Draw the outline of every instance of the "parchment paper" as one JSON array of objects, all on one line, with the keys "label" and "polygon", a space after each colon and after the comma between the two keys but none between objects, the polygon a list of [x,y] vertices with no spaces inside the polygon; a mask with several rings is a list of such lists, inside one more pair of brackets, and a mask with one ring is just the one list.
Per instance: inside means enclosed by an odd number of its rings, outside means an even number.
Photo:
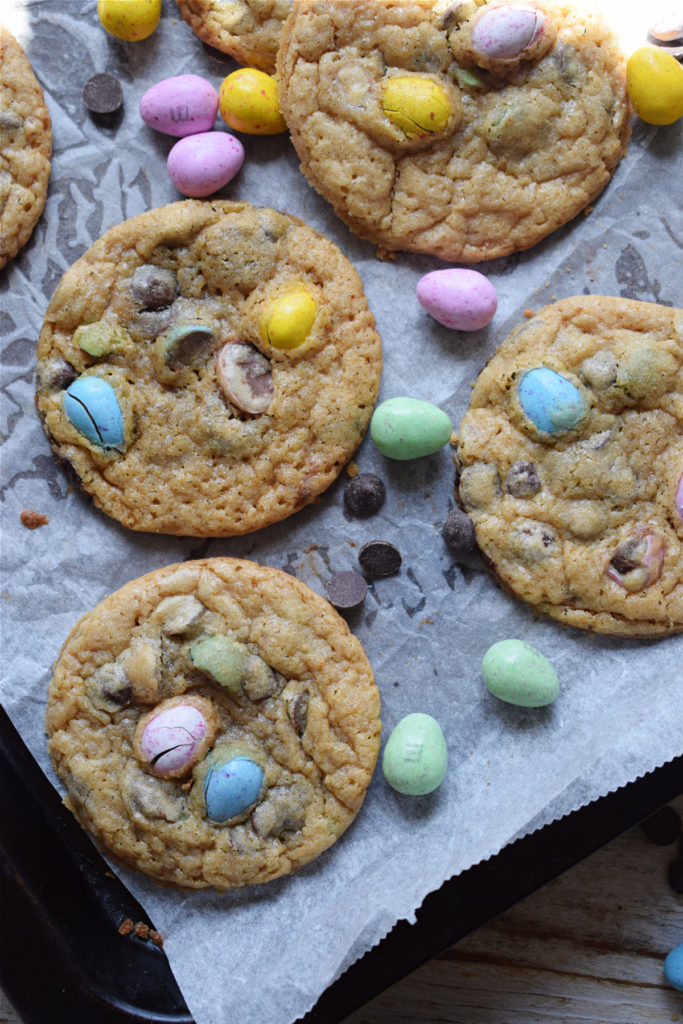
[{"label": "parchment paper", "polygon": [[[155,133],[140,120],[137,103],[144,90],[163,77],[194,71],[218,85],[235,64],[215,62],[178,16],[174,0],[164,0],[161,25],[148,41],[122,44],[99,26],[94,0],[12,4],[4,19],[27,49],[53,117],[54,155],[47,207],[30,243],[0,277],[3,354],[3,701],[38,761],[56,785],[43,736],[44,703],[52,665],[69,630],[80,615],[129,579],[173,561],[211,555],[238,555],[286,569],[321,593],[331,572],[356,567],[357,549],[369,539],[389,539],[404,555],[399,575],[372,583],[363,608],[348,618],[373,664],[383,701],[384,739],[403,715],[419,709],[439,719],[449,746],[449,775],[436,793],[424,798],[401,797],[386,785],[379,769],[355,824],[330,851],[290,879],[228,895],[168,891],[127,870],[117,870],[163,934],[166,953],[197,1024],[286,1024],[309,1009],[332,979],[385,935],[399,918],[411,919],[426,893],[522,834],[650,771],[683,751],[682,639],[630,642],[590,637],[537,618],[530,609],[498,589],[476,554],[455,561],[443,543],[440,526],[453,503],[452,449],[403,465],[382,458],[366,438],[355,459],[361,470],[379,473],[389,493],[381,513],[367,521],[347,517],[342,502],[344,475],[319,501],[284,523],[240,539],[207,541],[136,534],[111,521],[71,487],[53,459],[33,406],[35,346],[47,302],[62,273],[110,225],[179,197],[166,172],[165,159],[173,140]],[[471,383],[490,354],[527,310],[575,293],[609,294],[683,306],[682,123],[658,130],[636,121],[628,154],[595,207],[530,251],[480,266],[498,289],[499,309],[490,327],[469,336],[449,331],[430,319],[415,300],[415,284],[425,272],[444,265],[434,258],[405,254],[381,263],[373,246],[354,237],[303,179],[288,137],[244,137],[245,168],[220,194],[282,209],[301,217],[333,239],[359,269],[383,340],[385,360],[381,399],[404,394],[433,401],[447,411],[456,429],[466,408]],[[562,691],[554,706],[539,710],[517,709],[495,701],[481,683],[481,658],[491,643],[507,637],[526,638],[553,660]],[[81,89],[93,72],[113,71],[123,82],[125,110],[118,126],[97,125],[82,106]],[[48,514],[49,525],[29,532],[18,519],[25,507]]]}]

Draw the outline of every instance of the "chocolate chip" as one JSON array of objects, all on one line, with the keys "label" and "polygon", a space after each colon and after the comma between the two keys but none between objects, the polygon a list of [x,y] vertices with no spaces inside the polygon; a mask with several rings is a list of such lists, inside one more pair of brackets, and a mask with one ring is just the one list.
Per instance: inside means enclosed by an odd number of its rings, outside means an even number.
[{"label": "chocolate chip", "polygon": [[56,358],[45,365],[38,369],[37,378],[38,389],[47,389],[64,390],[75,380],[78,375],[75,369],[71,364],[60,358]]},{"label": "chocolate chip", "polygon": [[681,833],[682,822],[679,813],[671,806],[666,806],[661,808],[644,821],[641,826],[644,836],[652,843],[663,846],[675,843]]},{"label": "chocolate chip", "polygon": [[385,501],[386,493],[384,482],[376,475],[371,473],[360,473],[349,482],[344,491],[344,503],[348,511],[354,516],[369,516],[379,511]]},{"label": "chocolate chip", "polygon": [[121,83],[116,77],[108,73],[100,73],[92,76],[85,84],[82,95],[85,106],[92,112],[96,114],[113,114],[121,108],[123,101],[123,95]]},{"label": "chocolate chip", "polygon": [[158,310],[170,306],[175,300],[177,293],[177,284],[175,276],[171,271],[149,264],[144,264],[136,269],[131,280],[131,292],[135,300],[146,310]]},{"label": "chocolate chip", "polygon": [[270,362],[259,350],[249,343],[235,342],[227,342],[219,351],[216,358],[216,374],[219,386],[225,398],[239,409],[251,415],[260,415],[267,411],[273,400],[274,392]]},{"label": "chocolate chip", "polygon": [[474,525],[470,517],[457,507],[450,511],[443,524],[442,531],[443,539],[451,550],[458,552],[472,550],[476,544],[476,535]]},{"label": "chocolate chip", "polygon": [[298,694],[292,701],[289,709],[291,718],[296,732],[298,736],[302,736],[305,731],[307,723],[309,702],[310,699],[308,691],[304,690]]},{"label": "chocolate chip", "polygon": [[505,482],[505,488],[512,496],[520,499],[532,497],[541,490],[541,482],[534,464],[526,461],[521,461],[513,464],[508,472]]},{"label": "chocolate chip", "polygon": [[634,539],[621,544],[616,550],[610,562],[614,570],[621,575],[628,573],[640,567],[642,563],[639,556],[640,541]]},{"label": "chocolate chip", "polygon": [[361,575],[353,570],[337,572],[326,583],[326,595],[331,604],[338,609],[350,609],[359,606],[366,596],[367,588],[366,582]]},{"label": "chocolate chip", "polygon": [[382,577],[392,575],[398,571],[402,563],[401,554],[395,546],[388,542],[377,540],[366,543],[361,549],[358,556],[359,563],[366,574],[372,577]]}]

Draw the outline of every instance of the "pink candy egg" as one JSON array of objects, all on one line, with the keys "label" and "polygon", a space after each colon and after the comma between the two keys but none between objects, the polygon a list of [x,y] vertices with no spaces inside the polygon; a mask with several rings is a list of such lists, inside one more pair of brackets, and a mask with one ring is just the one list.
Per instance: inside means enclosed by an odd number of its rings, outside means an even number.
[{"label": "pink candy egg", "polygon": [[433,318],[448,328],[464,331],[474,331],[482,328],[490,322],[497,310],[497,297],[493,284],[482,274],[473,270],[452,268],[434,271],[422,277],[417,286],[417,297],[419,302]]},{"label": "pink candy egg", "polygon": [[139,740],[140,752],[158,774],[176,773],[194,760],[199,746],[207,734],[207,723],[201,712],[194,706],[187,704],[179,704],[164,710],[150,718],[143,730]]},{"label": "pink candy egg", "polygon": [[206,132],[181,138],[173,147],[168,155],[167,166],[170,177],[179,191],[188,197],[199,198],[214,194],[232,179],[242,166],[244,159],[244,150],[242,144],[233,136],[223,132]]},{"label": "pink candy egg", "polygon": [[219,99],[218,93],[208,81],[194,74],[184,74],[160,81],[145,92],[141,98],[139,107],[142,118],[151,127],[171,136],[182,137],[208,131],[213,127],[218,109]]},{"label": "pink candy egg", "polygon": [[545,17],[541,11],[533,7],[511,5],[486,7],[476,22],[472,31],[472,44],[474,49],[488,58],[499,59],[512,59],[518,57],[529,46],[538,39],[545,25]]}]

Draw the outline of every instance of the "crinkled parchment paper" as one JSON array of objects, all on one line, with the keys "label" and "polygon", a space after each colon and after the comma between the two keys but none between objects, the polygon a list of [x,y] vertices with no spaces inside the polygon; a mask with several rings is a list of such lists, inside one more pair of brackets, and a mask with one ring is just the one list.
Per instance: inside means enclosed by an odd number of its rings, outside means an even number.
[{"label": "crinkled parchment paper", "polygon": [[[71,626],[100,599],[130,579],[176,560],[215,555],[243,556],[290,571],[321,594],[331,572],[355,567],[359,545],[375,537],[392,541],[404,555],[399,575],[372,583],[363,608],[348,619],[370,657],[382,695],[385,738],[403,715],[418,710],[434,714],[446,732],[450,760],[448,776],[437,792],[425,798],[404,798],[387,787],[379,770],[355,824],[332,849],[294,877],[226,896],[166,890],[126,870],[118,872],[160,929],[172,967],[197,1024],[287,1024],[306,1011],[342,969],[380,940],[400,917],[411,919],[427,892],[522,834],[649,771],[683,751],[682,638],[637,642],[590,637],[545,621],[494,585],[476,554],[456,561],[441,539],[441,525],[453,502],[452,449],[408,464],[385,461],[366,439],[355,458],[359,468],[383,476],[389,496],[380,514],[368,520],[350,519],[343,510],[344,475],[319,501],[278,526],[239,539],[206,541],[130,533],[95,509],[89,498],[73,490],[53,459],[33,406],[34,353],[44,311],[61,274],[103,231],[123,219],[180,197],[166,174],[165,159],[173,140],[154,133],[138,116],[142,91],[163,77],[193,71],[218,85],[235,64],[215,62],[179,18],[174,0],[164,0],[161,26],[141,43],[120,43],[101,30],[93,0],[14,4],[5,20],[26,47],[53,117],[54,153],[48,203],[31,241],[0,277],[3,354],[3,701],[35,756],[54,782],[43,733],[45,695],[52,665]],[[381,263],[373,246],[354,237],[306,183],[287,137],[243,137],[247,157],[241,173],[220,194],[295,213],[333,239],[360,270],[383,340],[385,359],[381,399],[406,394],[438,403],[458,426],[479,368],[526,311],[576,293],[608,294],[683,306],[683,122],[660,130],[636,122],[628,154],[594,208],[528,252],[481,265],[498,290],[499,309],[490,327],[470,336],[448,331],[429,318],[415,300],[415,285],[423,273],[442,265],[434,258],[405,254]],[[553,660],[562,688],[555,705],[541,710],[518,709],[498,703],[482,686],[480,660],[491,643],[506,637],[524,637]],[[125,114],[114,128],[97,125],[82,106],[81,89],[93,72],[113,71],[123,82]],[[48,514],[50,524],[31,532],[19,523],[25,507]]]}]

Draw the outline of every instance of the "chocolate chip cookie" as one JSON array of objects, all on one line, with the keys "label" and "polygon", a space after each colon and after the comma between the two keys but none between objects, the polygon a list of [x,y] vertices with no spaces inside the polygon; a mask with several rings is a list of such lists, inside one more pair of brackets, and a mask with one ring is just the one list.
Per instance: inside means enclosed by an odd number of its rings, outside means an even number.
[{"label": "chocolate chip cookie", "polygon": [[575,216],[601,192],[624,153],[630,131],[624,61],[613,33],[598,14],[581,11],[571,3],[523,2],[499,0],[334,0],[324,3],[302,0],[286,23],[277,65],[280,101],[304,174],[354,232],[388,250],[404,249],[433,254],[447,260],[475,262],[526,249]]},{"label": "chocolate chip cookie", "polygon": [[13,258],[29,238],[44,208],[50,171],[52,144],[51,121],[42,91],[34,75],[27,57],[19,43],[4,26],[0,26],[0,269]]},{"label": "chocolate chip cookie", "polygon": [[183,18],[203,42],[234,57],[239,63],[271,73],[275,70],[276,57],[283,25],[292,7],[292,0],[176,0]]},{"label": "chocolate chip cookie", "polygon": [[84,827],[119,860],[164,882],[190,888],[230,889],[266,881],[293,872],[331,846],[356,817],[373,774],[380,743],[379,695],[364,649],[329,603],[287,573],[242,560],[219,558],[166,566],[124,586],[83,617],[71,631],[56,663],[49,693],[46,722],[51,758],[67,790],[66,803]]},{"label": "chocolate chip cookie", "polygon": [[652,637],[683,631],[683,310],[620,298],[584,296],[565,299],[544,309],[508,336],[479,376],[460,430],[457,452],[459,500],[474,522],[478,545],[501,584],[534,608],[568,625],[617,636]]},{"label": "chocolate chip cookie", "polygon": [[39,340],[37,406],[54,451],[70,467],[101,509],[133,530],[208,537],[243,534],[281,520],[315,499],[334,479],[362,440],[378,391],[381,368],[381,344],[358,274],[335,245],[295,217],[244,203],[187,200],[148,212],[109,230],[64,275],[51,300]]}]

